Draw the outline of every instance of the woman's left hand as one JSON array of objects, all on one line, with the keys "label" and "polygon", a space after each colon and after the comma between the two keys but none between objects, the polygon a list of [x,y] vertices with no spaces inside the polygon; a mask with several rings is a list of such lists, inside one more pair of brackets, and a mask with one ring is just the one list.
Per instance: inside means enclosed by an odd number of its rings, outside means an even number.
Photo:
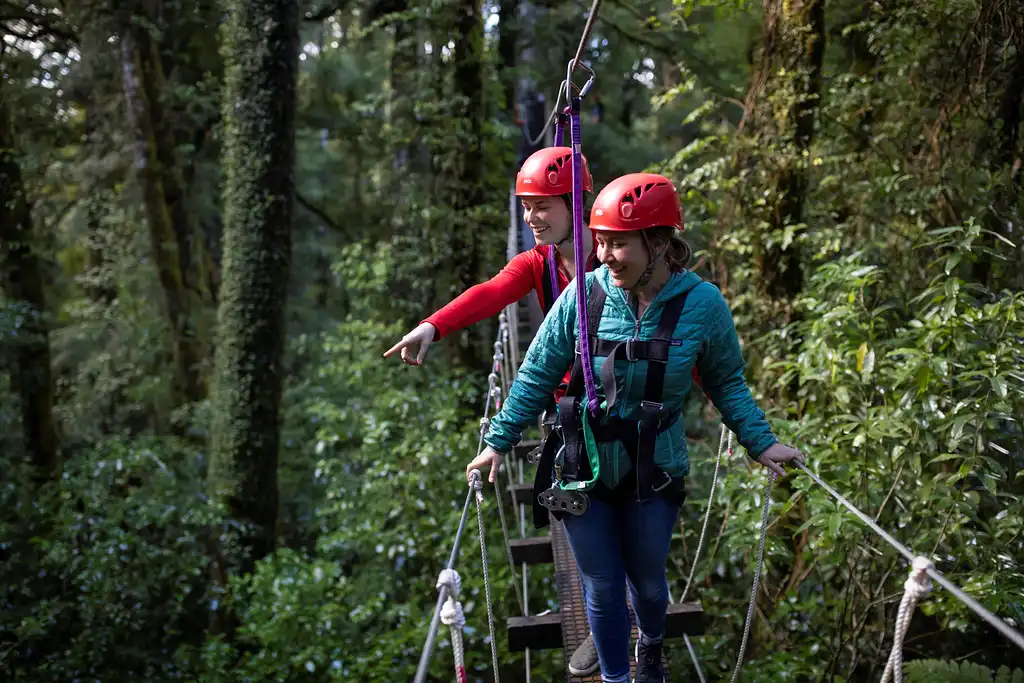
[{"label": "woman's left hand", "polygon": [[490,483],[494,483],[497,477],[498,471],[503,461],[504,455],[495,451],[488,445],[480,455],[479,455],[466,466],[466,473],[467,481],[470,480],[470,472],[475,469],[489,468],[490,471],[488,479]]},{"label": "woman's left hand", "polygon": [[756,461],[766,467],[779,476],[785,476],[786,473],[781,464],[794,461],[802,465],[804,462],[803,454],[798,450],[786,445],[779,443],[775,443],[764,452]]}]

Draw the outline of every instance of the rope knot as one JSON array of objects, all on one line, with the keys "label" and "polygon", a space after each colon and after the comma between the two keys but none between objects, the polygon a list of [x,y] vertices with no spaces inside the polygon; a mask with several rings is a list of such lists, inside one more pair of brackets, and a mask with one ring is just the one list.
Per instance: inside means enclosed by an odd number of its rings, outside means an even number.
[{"label": "rope knot", "polygon": [[916,556],[912,564],[910,574],[904,584],[905,592],[916,601],[918,601],[929,593],[932,587],[932,583],[928,571],[934,568],[933,563],[928,558],[921,556]]},{"label": "rope knot", "polygon": [[473,468],[470,472],[469,486],[477,492],[478,499],[483,494],[481,494],[483,487],[482,478],[479,470]]},{"label": "rope knot", "polygon": [[447,589],[449,597],[459,595],[461,591],[461,578],[457,571],[451,568],[445,568],[440,573],[437,580],[436,587],[438,590]]},{"label": "rope knot", "polygon": [[483,417],[480,421],[480,430],[481,434],[486,433],[490,425],[490,421],[488,417]]},{"label": "rope knot", "polygon": [[440,614],[441,622],[446,625],[461,630],[465,625],[465,616],[460,602],[449,596],[442,608]]}]

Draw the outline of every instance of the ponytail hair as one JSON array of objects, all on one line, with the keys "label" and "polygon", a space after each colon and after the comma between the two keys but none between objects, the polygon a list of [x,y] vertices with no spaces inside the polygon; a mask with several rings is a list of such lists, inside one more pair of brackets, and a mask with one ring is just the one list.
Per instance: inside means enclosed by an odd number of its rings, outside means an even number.
[{"label": "ponytail hair", "polygon": [[642,231],[651,254],[667,243],[664,255],[664,259],[671,272],[680,272],[687,269],[692,259],[693,253],[691,248],[676,229],[670,226],[659,226]]}]

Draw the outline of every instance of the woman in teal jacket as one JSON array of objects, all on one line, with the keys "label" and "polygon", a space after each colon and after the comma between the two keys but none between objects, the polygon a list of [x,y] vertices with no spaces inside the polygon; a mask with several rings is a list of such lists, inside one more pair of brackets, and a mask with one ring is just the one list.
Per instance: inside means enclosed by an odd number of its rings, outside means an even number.
[{"label": "woman in teal jacket", "polygon": [[677,191],[668,179],[656,174],[631,174],[612,181],[596,198],[590,221],[602,266],[586,276],[590,346],[597,396],[585,395],[576,337],[578,308],[575,287],[564,291],[540,327],[501,411],[490,423],[484,452],[470,463],[467,470],[489,467],[491,482],[502,460],[544,409],[548,397],[574,362],[577,381],[560,403],[561,434],[565,444],[555,465],[556,481],[546,506],[556,510],[563,501],[560,516],[585,583],[588,614],[605,683],[626,683],[629,675],[629,623],[625,591],[627,578],[640,633],[635,653],[637,661],[635,683],[661,683],[666,680],[661,654],[668,594],[665,566],[689,468],[685,434],[680,416],[696,365],[704,390],[752,458],[782,476],[782,463],[804,460],[800,452],[778,442],[746,384],[742,357],[730,309],[718,289],[686,269],[691,250],[675,233],[683,224]]}]

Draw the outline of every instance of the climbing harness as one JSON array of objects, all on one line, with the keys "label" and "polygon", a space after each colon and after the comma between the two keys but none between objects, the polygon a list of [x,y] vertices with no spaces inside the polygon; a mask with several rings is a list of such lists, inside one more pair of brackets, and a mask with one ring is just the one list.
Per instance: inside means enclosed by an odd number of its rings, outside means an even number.
[{"label": "climbing harness", "polygon": [[[658,326],[651,340],[629,339],[624,341],[603,339],[596,334],[607,296],[603,288],[595,283],[581,319],[585,318],[596,333],[585,337],[588,343],[579,343],[566,394],[559,400],[555,430],[545,440],[535,478],[534,491],[537,504],[534,508],[535,527],[540,528],[548,524],[547,510],[557,518],[564,513],[581,515],[589,508],[589,499],[585,492],[593,488],[600,475],[596,444],[620,440],[635,463],[639,496],[643,498],[666,489],[674,480],[653,462],[657,436],[673,426],[679,416],[679,411],[667,411],[662,401],[665,377],[670,349],[683,343],[672,338],[686,302],[689,290],[670,299],[665,303]],[[589,364],[584,358],[584,352],[606,358],[601,375],[605,398],[601,404],[607,416],[618,400],[613,361],[648,361],[647,374],[639,419],[631,420],[609,416],[600,419],[592,416],[580,403],[584,393],[584,370]]]}]

